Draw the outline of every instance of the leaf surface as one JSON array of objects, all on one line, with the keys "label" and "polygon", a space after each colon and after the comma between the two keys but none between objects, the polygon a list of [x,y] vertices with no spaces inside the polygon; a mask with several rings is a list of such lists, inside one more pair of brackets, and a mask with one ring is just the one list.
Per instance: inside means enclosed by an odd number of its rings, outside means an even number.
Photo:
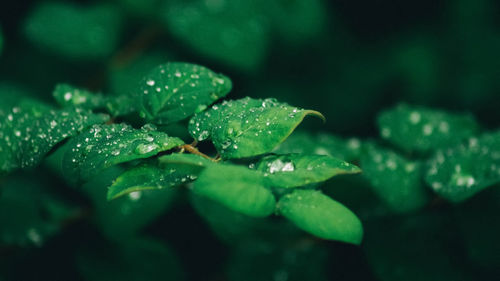
[{"label": "leaf surface", "polygon": [[175,137],[171,137],[164,133],[155,130],[154,126],[146,125],[140,129],[135,129],[128,125],[124,124],[114,124],[110,125],[95,125],[75,138],[70,141],[69,148],[64,157],[63,164],[69,175],[70,179],[85,180],[96,174],[100,171],[114,165],[138,159],[148,158],[157,154],[160,152],[169,150],[183,144],[182,140]]},{"label": "leaf surface", "polygon": [[284,103],[280,103],[273,99],[257,99],[243,98],[243,99],[231,101],[225,101],[221,104],[215,105],[209,110],[194,116],[189,123],[189,130],[191,135],[200,142],[210,138],[217,150],[224,159],[238,158],[242,158],[260,155],[271,151],[275,148],[287,138],[303,120],[308,115],[314,115],[324,118],[321,114],[315,111],[296,108],[288,105]]},{"label": "leaf surface", "polygon": [[92,114],[91,112],[79,109],[53,110],[49,107],[41,103],[31,100],[23,100],[16,106],[6,111],[0,109],[0,155],[0,170],[7,172],[19,168],[34,167],[59,143],[67,138],[73,136],[91,125],[106,122],[108,116]]},{"label": "leaf surface", "polygon": [[407,212],[414,211],[424,206],[430,200],[422,179],[423,175],[422,163],[416,161],[412,161],[390,150],[373,145],[368,145],[361,159],[361,166],[363,169],[363,176],[369,181],[372,188],[382,201],[395,212]]},{"label": "leaf surface", "polygon": [[28,17],[24,24],[24,30],[28,39],[36,45],[57,54],[59,54],[65,57],[80,60],[102,58],[110,54],[115,49],[118,42],[121,28],[122,20],[121,16],[114,7],[109,5],[81,6],[66,2],[60,2],[58,3],[43,3],[36,7]]},{"label": "leaf surface", "polygon": [[352,174],[362,172],[359,168],[342,160],[331,157],[332,156],[316,155],[287,154],[289,155],[272,155],[262,158],[256,165],[256,169],[266,173],[269,184],[276,187],[292,188],[325,181],[339,174]]},{"label": "leaf surface", "polygon": [[269,189],[265,188],[265,178],[263,174],[257,171],[251,170],[245,167],[224,165],[219,165],[207,167],[200,175],[194,184],[193,191],[199,195],[207,197],[222,204],[231,209],[247,215],[257,217],[268,216],[274,212],[276,202],[274,196]]},{"label": "leaf surface", "polygon": [[464,114],[457,114],[421,107],[401,104],[380,114],[377,121],[382,138],[399,147],[407,151],[427,152],[431,150],[455,145],[468,138],[476,134],[479,130],[479,126],[471,116]]},{"label": "leaf surface", "polygon": [[448,200],[454,202],[460,202],[469,198],[484,189],[500,182],[500,131],[490,133],[486,133],[479,138],[473,138],[469,139],[468,143],[460,145],[452,149],[438,151],[434,157],[429,162],[428,169],[425,176],[425,180],[436,193]]},{"label": "leaf surface", "polygon": [[355,244],[360,244],[363,236],[363,229],[360,220],[347,208],[319,191],[309,190],[299,190],[297,189],[281,198],[278,203],[278,212],[294,223],[300,228],[314,235],[324,239],[335,240]]},{"label": "leaf surface", "polygon": [[140,114],[148,120],[158,124],[167,124],[182,120],[204,109],[218,99],[225,96],[232,88],[231,80],[225,76],[214,72],[202,66],[185,63],[168,63],[155,68],[144,77],[136,94],[137,103],[140,107]]}]

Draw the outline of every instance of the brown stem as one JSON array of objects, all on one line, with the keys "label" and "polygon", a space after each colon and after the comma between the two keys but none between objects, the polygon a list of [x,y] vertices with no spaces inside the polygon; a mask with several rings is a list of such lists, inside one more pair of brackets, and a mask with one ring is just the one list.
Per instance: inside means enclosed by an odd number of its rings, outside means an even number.
[{"label": "brown stem", "polygon": [[131,62],[141,54],[147,47],[151,45],[161,32],[161,29],[157,26],[149,26],[144,29],[131,41],[125,46],[116,53],[110,60],[109,65],[112,68],[121,68],[125,66]]},{"label": "brown stem", "polygon": [[189,144],[184,144],[186,145],[181,146],[181,150],[182,149],[189,152],[190,153],[203,157],[212,161],[214,161],[216,160],[212,158],[201,152],[196,148]]}]

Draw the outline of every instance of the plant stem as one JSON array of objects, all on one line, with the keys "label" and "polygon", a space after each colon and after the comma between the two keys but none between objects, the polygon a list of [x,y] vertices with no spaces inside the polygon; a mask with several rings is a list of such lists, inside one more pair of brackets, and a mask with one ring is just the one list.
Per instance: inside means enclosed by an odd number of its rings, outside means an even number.
[{"label": "plant stem", "polygon": [[212,161],[216,161],[216,160],[201,152],[195,147],[194,146],[189,144],[184,144],[186,145],[181,146],[181,150],[182,149],[189,152],[190,153],[203,157]]}]

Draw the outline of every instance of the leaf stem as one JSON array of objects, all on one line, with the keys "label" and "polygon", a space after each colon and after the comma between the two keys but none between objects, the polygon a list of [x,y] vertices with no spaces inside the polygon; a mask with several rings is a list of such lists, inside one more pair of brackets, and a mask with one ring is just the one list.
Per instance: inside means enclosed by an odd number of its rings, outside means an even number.
[{"label": "leaf stem", "polygon": [[195,147],[194,146],[189,144],[184,144],[186,145],[181,146],[181,149],[193,154],[201,156],[212,161],[216,161],[216,160],[201,152]]}]

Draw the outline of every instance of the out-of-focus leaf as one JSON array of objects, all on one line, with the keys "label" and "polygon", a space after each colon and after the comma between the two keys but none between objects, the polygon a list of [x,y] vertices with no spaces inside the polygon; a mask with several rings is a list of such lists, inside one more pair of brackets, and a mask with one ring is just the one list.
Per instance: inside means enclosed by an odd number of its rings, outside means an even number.
[{"label": "out-of-focus leaf", "polygon": [[0,246],[5,245],[14,246],[42,246],[45,241],[60,230],[64,221],[75,214],[76,209],[52,194],[46,191],[44,186],[42,185],[31,175],[31,179],[24,177],[17,176],[2,184],[0,191]]},{"label": "out-of-focus leaf", "polygon": [[457,236],[455,232],[447,231],[447,219],[438,213],[432,213],[423,215],[406,217],[402,219],[391,219],[375,220],[366,224],[365,228],[367,234],[362,248],[372,269],[378,280],[391,281],[398,281],[402,280],[415,281],[427,280],[431,281],[446,280],[455,280],[459,281],[472,280],[465,278],[461,268],[454,263],[453,258],[453,239]]},{"label": "out-of-focus leaf", "polygon": [[327,9],[325,1],[321,0],[305,0],[283,1],[267,1],[263,0],[259,2],[263,11],[268,17],[273,29],[277,31],[278,35],[285,39],[288,42],[297,44],[298,43],[304,43],[306,44],[317,37],[324,29],[327,17],[326,13]]},{"label": "out-of-focus leaf", "polygon": [[370,183],[372,188],[382,201],[395,212],[407,212],[414,211],[423,207],[429,200],[429,196],[427,190],[423,184],[423,177],[422,164],[418,162],[409,160],[390,150],[373,145],[368,145],[361,159],[361,166],[363,170],[363,175]]},{"label": "out-of-focus leaf", "polygon": [[105,102],[105,98],[100,94],[96,94],[86,90],[77,88],[68,84],[58,84],[55,88],[53,94],[54,98],[60,106],[67,107],[79,107],[89,109],[95,109],[104,106]]},{"label": "out-of-focus leaf", "polygon": [[245,98],[240,100],[230,101],[224,101],[223,103],[215,105],[209,110],[194,116],[189,123],[189,130],[191,135],[200,142],[210,138],[220,155],[225,159],[250,157],[270,152],[286,139],[304,119],[308,115],[314,115],[324,118],[319,112],[301,109],[290,106],[284,103],[280,103],[273,99],[255,99]]},{"label": "out-of-focus leaf", "polygon": [[162,16],[168,29],[172,34],[201,55],[234,67],[245,70],[254,70],[261,65],[267,53],[269,37],[267,24],[261,14],[257,9],[254,1],[238,0],[219,2],[197,0],[183,1],[175,0],[166,2]]},{"label": "out-of-focus leaf", "polygon": [[469,139],[468,144],[462,144],[452,149],[438,151],[434,157],[430,160],[428,169],[425,178],[426,181],[435,192],[446,199],[455,202],[459,202],[464,201],[483,189],[500,182],[500,131],[491,133],[487,133],[478,138],[473,138]]},{"label": "out-of-focus leaf", "polygon": [[255,241],[242,242],[235,247],[229,259],[228,270],[228,280],[233,281],[276,280],[302,281],[307,280],[324,281],[328,280],[326,271],[327,265],[327,252],[326,248],[314,243],[312,240],[303,240],[281,247],[281,245],[270,245],[266,243]]},{"label": "out-of-focus leaf", "polygon": [[[173,56],[169,54],[159,53],[153,52],[155,53],[145,53],[138,57],[136,57],[132,60],[127,60],[123,63],[112,66],[109,70],[108,81],[109,91],[115,95],[127,95],[132,93],[137,87],[137,83],[153,69],[159,65],[173,60]],[[141,4],[143,0],[138,0]],[[151,0],[154,1],[163,1],[161,0]]]},{"label": "out-of-focus leaf", "polygon": [[230,245],[238,245],[247,241],[259,241],[274,245],[282,245],[292,243],[304,237],[303,232],[286,220],[271,220],[267,218],[256,217],[252,217],[231,209],[217,202],[195,193],[191,193],[190,201],[195,210],[208,225],[215,234],[221,241]]},{"label": "out-of-focus leaf", "polygon": [[314,235],[324,239],[335,240],[355,244],[360,244],[363,236],[363,228],[361,222],[351,211],[341,204],[333,200],[319,191],[309,190],[294,190],[293,192],[282,197],[278,203],[278,212],[285,217],[293,222],[300,228]]},{"label": "out-of-focus leaf", "polygon": [[400,104],[394,108],[381,113],[378,118],[378,124],[382,138],[399,147],[408,151],[427,152],[434,149],[452,146],[476,134],[479,130],[479,126],[471,116],[464,114],[457,114],[404,104]]},{"label": "out-of-focus leaf", "polygon": [[174,281],[179,281],[184,279],[184,275],[179,261],[174,253],[164,244],[158,241],[152,239],[136,238],[118,246],[108,245],[99,248],[92,246],[88,249],[82,250],[77,256],[77,266],[86,281],[106,281],[113,280],[134,281],[147,280],[156,281],[168,279]]},{"label": "out-of-focus leaf", "polygon": [[38,164],[49,151],[60,142],[94,124],[102,123],[106,121],[107,117],[103,115],[95,115],[90,112],[79,109],[53,110],[41,103],[30,100],[23,100],[16,106],[6,111],[0,109],[0,155],[0,170],[6,172],[19,168],[33,167]]},{"label": "out-of-focus leaf", "polygon": [[33,10],[24,23],[24,30],[26,35],[31,42],[36,45],[66,57],[83,60],[87,59],[102,58],[112,53],[115,49],[120,35],[122,18],[117,9],[110,5],[82,6],[73,3],[65,2],[54,3],[48,2],[43,2]]},{"label": "out-of-focus leaf", "polygon": [[167,210],[174,202],[177,197],[177,190],[168,188],[159,190],[147,190],[132,192],[126,195],[111,201],[106,200],[107,187],[111,185],[114,179],[120,176],[124,171],[120,166],[113,166],[94,177],[81,188],[91,199],[95,210],[93,219],[97,224],[102,232],[110,239],[114,241],[125,241],[133,237],[142,229]]},{"label": "out-of-focus leaf", "polygon": [[182,140],[175,137],[170,137],[164,133],[155,130],[153,126],[146,125],[141,129],[135,129],[128,125],[124,124],[113,124],[109,125],[96,125],[71,140],[69,147],[64,158],[64,166],[70,179],[81,180],[85,180],[96,174],[103,169],[107,168],[114,165],[138,159],[148,158],[157,154],[162,151],[166,151],[183,144]]},{"label": "out-of-focus leaf", "polygon": [[141,116],[152,122],[159,124],[167,124],[182,120],[202,110],[220,98],[225,96],[231,90],[232,86],[231,80],[222,74],[217,74],[210,70],[202,66],[185,63],[168,63],[159,66],[150,71],[142,80],[136,96],[137,102],[140,106],[140,112]]},{"label": "out-of-focus leaf", "polygon": [[274,196],[270,190],[266,188],[265,179],[264,175],[260,171],[251,170],[245,167],[224,165],[222,164],[207,167],[200,175],[194,184],[193,191],[198,194],[209,198],[220,203],[233,210],[240,212],[249,216],[259,217],[268,216],[274,212],[276,203]]},{"label": "out-of-focus leaf", "polygon": [[276,187],[286,187],[284,188],[298,187],[306,185],[325,181],[336,175],[358,173],[362,171],[356,166],[330,156],[318,155],[296,154],[289,154],[285,155],[272,155],[262,158],[256,165],[256,169],[261,171],[267,174],[267,178],[270,185]]},{"label": "out-of-focus leaf", "polygon": [[296,131],[273,151],[276,153],[281,154],[289,153],[306,154],[329,155],[349,162],[360,158],[361,153],[362,143],[358,138],[351,138],[345,139],[326,133],[313,134],[303,131]]}]

